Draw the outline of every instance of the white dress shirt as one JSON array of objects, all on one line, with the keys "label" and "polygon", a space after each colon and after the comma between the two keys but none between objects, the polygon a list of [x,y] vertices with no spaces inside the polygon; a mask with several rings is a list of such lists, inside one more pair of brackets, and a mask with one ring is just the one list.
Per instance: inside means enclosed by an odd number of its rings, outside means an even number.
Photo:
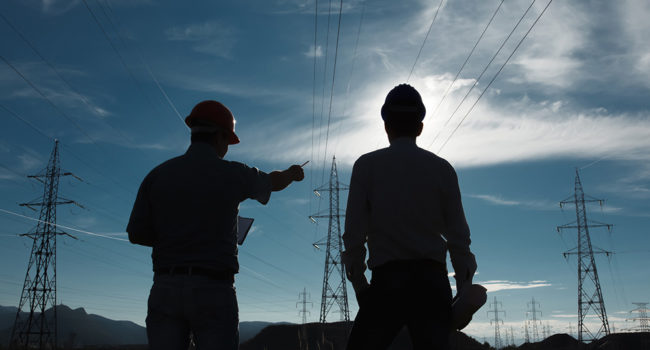
[{"label": "white dress shirt", "polygon": [[364,274],[366,250],[364,244],[368,244],[369,256],[368,265],[371,270],[388,262],[397,260],[430,259],[445,263],[448,249],[455,271],[470,271],[472,276],[476,268],[474,257],[470,250],[470,233],[463,210],[456,172],[448,162],[432,153],[418,147],[412,138],[399,138],[392,141],[390,147],[365,154],[356,161],[353,168],[346,212],[345,231],[343,239],[346,250],[343,255],[343,261],[346,266],[348,277],[357,292],[367,284]]}]

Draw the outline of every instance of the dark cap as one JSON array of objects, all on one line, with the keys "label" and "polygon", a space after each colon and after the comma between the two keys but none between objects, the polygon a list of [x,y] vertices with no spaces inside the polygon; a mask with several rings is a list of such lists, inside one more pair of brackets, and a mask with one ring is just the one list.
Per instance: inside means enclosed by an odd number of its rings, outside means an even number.
[{"label": "dark cap", "polygon": [[420,95],[417,90],[410,85],[406,84],[400,84],[391,90],[386,97],[385,102],[381,110],[382,119],[385,121],[389,118],[402,115],[403,116],[419,118],[420,123],[423,120],[426,113],[426,109],[423,103]]}]

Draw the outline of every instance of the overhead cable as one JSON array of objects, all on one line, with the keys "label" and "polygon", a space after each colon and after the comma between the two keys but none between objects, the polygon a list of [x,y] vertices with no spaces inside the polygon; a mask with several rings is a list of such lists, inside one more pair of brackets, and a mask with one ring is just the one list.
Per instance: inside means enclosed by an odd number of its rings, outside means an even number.
[{"label": "overhead cable", "polygon": [[[311,141],[311,154],[310,161],[315,164],[314,157],[314,145],[315,123],[316,90],[316,78],[317,56],[318,50],[317,50],[318,16],[318,0],[315,0],[314,21],[314,33],[313,56],[313,71],[312,106],[312,118]],[[310,169],[310,189],[314,189],[313,180],[313,172],[314,168],[313,163]],[[311,211],[311,194],[312,193],[308,192],[308,201],[309,205],[308,212],[309,214]]]},{"label": "overhead cable", "polygon": [[[90,110],[96,112],[96,108],[92,104],[85,95],[82,94],[75,88],[72,85],[59,71],[49,60],[45,58],[32,42],[28,39],[0,12],[0,16],[6,23],[32,50],[56,75],[75,95],[79,97]],[[100,117],[98,115],[97,118],[123,138],[126,141],[130,143],[131,141],[119,130],[114,128]]]},{"label": "overhead cable", "polygon": [[339,11],[339,16],[338,21],[336,42],[335,49],[335,54],[333,68],[331,87],[330,96],[328,118],[326,132],[325,145],[323,157],[323,172],[322,181],[324,181],[324,175],[326,167],[327,159],[327,153],[329,134],[329,130],[330,126],[332,109],[334,88],[335,84],[337,62],[339,42],[341,24],[342,14],[342,10],[343,0],[340,0]]},{"label": "overhead cable", "polygon": [[428,38],[430,33],[437,18],[439,11],[444,0],[441,0],[435,12],[433,19],[431,23],[424,39],[420,47],[417,55],[409,73],[407,80],[407,82],[409,81],[418,61],[422,51]]},{"label": "overhead cable", "polygon": [[[92,165],[83,159],[75,153],[71,151],[65,143],[60,143],[63,149],[76,159],[87,167],[103,177],[108,180],[112,182],[123,190],[135,196],[135,192],[125,186],[116,180],[109,177]],[[0,107],[10,114],[14,118],[24,123],[32,129],[44,137],[53,141],[55,138],[47,134],[30,122],[15,112],[9,109],[5,106],[0,103]],[[109,195],[114,195],[114,192],[110,192],[105,190]]]},{"label": "overhead cable", "polygon": [[129,242],[129,240],[112,236],[106,235],[84,230],[78,229],[63,225],[55,223],[45,221],[27,216],[11,211],[0,208],[0,212],[1,212],[19,217],[33,221],[41,223],[52,226],[64,228],[64,229],[92,236],[100,237],[109,239],[113,240]]},{"label": "overhead cable", "polygon": [[497,8],[492,15],[490,19],[477,40],[466,59],[465,60],[456,74],[453,80],[449,85],[444,92],[442,97],[437,105],[431,113],[429,113],[428,118],[433,118],[433,117],[447,96],[452,87],[459,77],[464,68],[473,54],[476,48],[484,36],[487,30],[490,26],[502,5],[505,0],[501,0]]},{"label": "overhead cable", "polygon": [[484,68],[480,74],[475,80],[474,84],[470,87],[455,109],[440,129],[427,148],[430,148],[440,135],[443,129],[449,122],[454,116],[464,102],[468,97],[473,90],[478,84],[480,80],[492,63],[496,58],[501,51],[512,35],[516,30],[527,14],[533,6],[536,1],[537,0],[533,0],[526,10],[517,22],[513,28],[501,44],[498,49]]},{"label": "overhead cable", "polygon": [[[348,76],[348,81],[346,87],[346,93],[343,105],[343,117],[347,111],[348,100],[349,96],[351,81],[354,74],[355,69],[355,65],[357,57],[357,51],[361,32],[365,15],[366,7],[366,3],[364,0],[360,16],[356,39],[352,57],[352,61],[349,75]],[[340,135],[339,131],[340,129],[341,123],[339,123],[335,132],[336,138],[336,142],[334,146],[334,152],[338,151],[338,144],[340,140]]]},{"label": "overhead cable", "polygon": [[476,105],[484,94],[489,88],[501,72],[505,66],[513,56],[522,43],[535,26],[551,4],[553,0],[549,0],[549,1],[525,34],[518,43],[512,52],[501,66],[474,103],[467,112],[452,132],[441,146],[438,151],[439,154],[445,146],[461,126],[464,121],[467,117],[473,110]]},{"label": "overhead cable", "polygon": [[[85,6],[93,19],[98,26],[111,47],[118,57],[119,60],[127,72],[130,77],[135,83],[139,90],[152,106],[156,106],[145,91],[141,83],[135,76],[131,69],[127,65],[125,60],[113,42],[110,38],[106,30],[88,4],[86,0],[82,0]],[[178,117],[182,120],[179,114]]]},{"label": "overhead cable", "polygon": [[328,61],[329,53],[329,42],[330,26],[331,18],[332,0],[329,0],[327,27],[326,35],[325,52],[325,56],[323,72],[322,85],[321,104],[321,108],[319,124],[318,131],[319,135],[318,137],[317,158],[320,158],[321,144],[322,140],[323,118],[324,114],[326,82]]},{"label": "overhead cable", "polygon": [[[180,121],[185,125],[184,119],[181,115],[173,102],[166,92],[153,72],[150,66],[140,53],[136,47],[135,51],[140,61],[145,67],[148,73],[156,85],[166,101]],[[97,1],[98,4],[102,12],[106,18],[125,48],[127,47],[126,42],[121,34],[119,29],[112,19],[112,9],[110,14],[107,12],[101,2],[102,1]]]}]

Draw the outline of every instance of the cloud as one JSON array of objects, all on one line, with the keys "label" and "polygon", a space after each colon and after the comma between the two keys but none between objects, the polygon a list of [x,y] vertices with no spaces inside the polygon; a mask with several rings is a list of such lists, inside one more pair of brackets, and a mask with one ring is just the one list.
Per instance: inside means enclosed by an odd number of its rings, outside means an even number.
[{"label": "cloud", "polygon": [[524,207],[532,209],[541,210],[560,210],[558,202],[547,200],[517,200],[505,198],[500,195],[482,194],[468,194],[464,196],[480,199],[494,205],[505,206],[513,206]]},{"label": "cloud", "polygon": [[[112,114],[109,110],[97,104],[92,97],[73,91],[60,79],[56,73],[45,65],[39,62],[12,62],[12,65],[38,87],[43,94],[58,107],[64,109],[79,109],[90,112],[97,117],[102,118],[108,117]],[[44,101],[42,96],[11,70],[7,69],[5,74],[0,74],[0,91],[3,91],[3,99],[19,99],[24,98],[40,100]],[[86,73],[78,69],[65,68],[57,68],[58,73],[63,76],[68,76],[87,77]]]},{"label": "cloud", "polygon": [[503,199],[502,197],[493,195],[484,195],[478,194],[474,195],[470,194],[469,197],[482,199],[490,203],[498,205],[511,206],[517,206],[521,205],[521,202],[512,200]]},{"label": "cloud", "polygon": [[319,45],[316,46],[316,48],[314,48],[314,45],[311,45],[309,49],[305,52],[303,52],[303,55],[310,58],[318,57],[322,57],[323,55],[323,51],[321,46]]},{"label": "cloud", "polygon": [[489,292],[493,292],[505,290],[530,289],[533,288],[549,287],[553,285],[549,282],[545,281],[518,282],[513,281],[497,280],[488,281],[477,282],[486,288]]},{"label": "cloud", "polygon": [[237,34],[235,29],[218,21],[208,21],[201,23],[197,23],[184,26],[177,26],[167,29],[165,33],[168,40],[172,41],[189,42],[194,51],[224,58],[231,58],[231,53],[236,41]]}]

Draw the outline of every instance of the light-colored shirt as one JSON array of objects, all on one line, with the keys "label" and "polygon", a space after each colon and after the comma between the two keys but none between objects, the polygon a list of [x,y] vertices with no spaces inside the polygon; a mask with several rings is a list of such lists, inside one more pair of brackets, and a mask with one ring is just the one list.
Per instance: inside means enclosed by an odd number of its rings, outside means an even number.
[{"label": "light-colored shirt", "polygon": [[369,250],[368,268],[373,268],[394,260],[432,259],[444,264],[449,249],[452,262],[470,257],[470,232],[464,214],[456,172],[446,160],[418,147],[413,139],[399,138],[392,141],[390,147],[362,155],[354,164],[351,178],[343,239],[345,247],[344,259],[350,280],[355,284],[365,271],[366,242]]},{"label": "light-colored shirt", "polygon": [[197,266],[216,270],[236,273],[239,269],[237,257],[237,220],[239,203],[249,198],[264,204],[268,202],[271,192],[271,181],[268,174],[241,163],[221,159],[212,146],[206,143],[197,142],[192,144],[184,155],[169,160],[154,168],[145,178],[140,186],[127,228],[131,242],[144,245],[153,246],[152,257],[154,269],[181,266]]}]

